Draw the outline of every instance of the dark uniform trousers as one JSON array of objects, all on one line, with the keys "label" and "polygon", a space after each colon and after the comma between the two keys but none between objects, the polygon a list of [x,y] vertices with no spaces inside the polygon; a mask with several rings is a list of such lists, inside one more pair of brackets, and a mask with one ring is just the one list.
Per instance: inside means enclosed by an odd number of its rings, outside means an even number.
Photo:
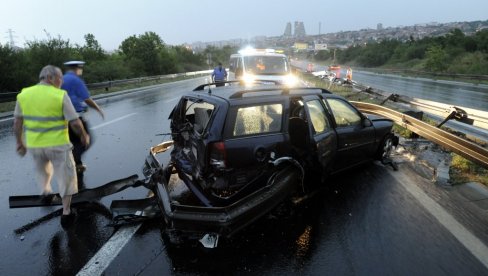
[{"label": "dark uniform trousers", "polygon": [[[72,151],[76,165],[80,165],[83,164],[81,158],[82,154],[87,150],[87,147],[82,144],[81,141],[80,137],[75,133],[71,127],[69,127],[69,138],[71,142],[73,145],[73,149]],[[84,118],[80,116],[79,118],[82,123],[84,128],[88,135],[90,135],[90,144],[93,142],[92,138],[89,131],[88,125]]]}]

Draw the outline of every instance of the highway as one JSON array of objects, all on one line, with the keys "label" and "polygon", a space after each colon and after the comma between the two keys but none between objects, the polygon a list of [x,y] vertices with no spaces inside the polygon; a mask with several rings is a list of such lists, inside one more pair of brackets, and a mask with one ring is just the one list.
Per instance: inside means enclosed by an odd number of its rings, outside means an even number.
[{"label": "highway", "polygon": [[[441,187],[415,173],[407,160],[399,164],[399,172],[377,164],[369,164],[326,180],[324,189],[310,200],[293,207],[285,205],[257,222],[230,240],[222,241],[216,250],[172,246],[161,232],[165,225],[161,220],[119,228],[109,227],[110,215],[108,208],[112,200],[142,198],[147,196],[147,190],[141,187],[128,189],[93,203],[76,206],[78,218],[74,227],[67,231],[62,229],[56,212],[60,207],[8,209],[8,196],[37,194],[31,157],[20,158],[15,153],[15,143],[10,122],[4,121],[0,128],[0,161],[3,168],[0,173],[1,228],[0,275],[73,275],[81,271],[80,275],[94,275],[86,272],[92,270],[94,274],[117,275],[256,274],[347,275],[488,275],[488,212],[472,202],[485,200],[488,206],[488,198],[473,198],[469,189]],[[87,114],[93,135],[93,146],[84,156],[88,169],[83,176],[83,186],[93,188],[114,180],[141,173],[141,168],[150,147],[170,138],[161,134],[169,132],[168,116],[182,92],[191,90],[206,80],[199,78],[145,88],[138,92],[99,100],[107,116],[104,121],[93,112]]]}]

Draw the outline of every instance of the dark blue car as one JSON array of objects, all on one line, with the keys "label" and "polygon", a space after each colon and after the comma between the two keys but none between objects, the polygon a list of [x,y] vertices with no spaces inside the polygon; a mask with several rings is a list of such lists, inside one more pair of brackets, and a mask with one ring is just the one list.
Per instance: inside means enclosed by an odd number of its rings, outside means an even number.
[{"label": "dark blue car", "polygon": [[[209,85],[203,85],[183,95],[170,115],[172,141],[153,148],[146,164],[146,175],[152,177],[157,183],[161,209],[168,225],[167,232],[175,241],[183,237],[197,239],[206,237],[213,241],[220,236],[229,236],[268,212],[288,198],[305,194],[327,183],[322,181],[310,181],[308,179],[321,180],[330,175],[374,159],[387,160],[392,147],[398,143],[397,137],[392,134],[393,122],[388,119],[363,114],[344,98],[319,88],[293,88],[270,85],[253,86],[249,87],[234,85],[215,88]],[[157,153],[167,150],[171,155],[169,163],[163,166],[156,158]],[[185,186],[184,192],[175,195],[174,188],[175,183]],[[154,178],[154,171],[160,170],[159,177]]]}]

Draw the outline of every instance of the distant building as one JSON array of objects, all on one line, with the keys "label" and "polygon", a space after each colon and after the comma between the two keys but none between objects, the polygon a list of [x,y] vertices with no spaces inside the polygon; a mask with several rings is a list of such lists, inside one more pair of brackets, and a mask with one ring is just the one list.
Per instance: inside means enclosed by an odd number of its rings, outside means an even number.
[{"label": "distant building", "polygon": [[[210,42],[196,42],[191,44],[192,48],[195,52],[203,51],[208,46],[222,47],[226,45],[241,47],[251,45],[255,47],[295,50],[303,51],[306,49],[310,51],[314,51],[327,48],[327,50],[340,49],[346,48],[355,45],[365,45],[372,42],[392,39],[404,42],[411,40],[412,36],[415,40],[427,37],[435,37],[444,35],[448,33],[454,28],[458,28],[467,35],[471,35],[478,31],[488,28],[488,19],[483,21],[440,23],[434,22],[418,24],[404,27],[400,26],[385,26],[381,23],[377,23],[376,28],[367,28],[359,30],[349,31],[342,31],[334,33],[328,33],[316,35],[306,35],[303,22],[295,22],[287,23],[284,32],[273,37],[257,36],[252,38],[227,40]],[[308,43],[307,47],[299,43]],[[296,46],[295,42],[299,42]]]},{"label": "distant building", "polygon": [[305,37],[306,35],[306,34],[303,22],[295,21],[294,26],[294,37]]},{"label": "distant building", "polygon": [[483,30],[488,29],[488,26],[478,26],[476,30],[476,32],[482,31]]},{"label": "distant building", "polygon": [[307,50],[308,49],[308,45],[307,43],[295,42],[293,48],[298,51],[300,51]]},{"label": "distant building", "polygon": [[291,37],[292,35],[291,23],[289,21],[286,25],[285,30],[283,36],[286,37]]},{"label": "distant building", "polygon": [[314,48],[315,51],[328,50],[328,45],[325,43],[315,43]]}]

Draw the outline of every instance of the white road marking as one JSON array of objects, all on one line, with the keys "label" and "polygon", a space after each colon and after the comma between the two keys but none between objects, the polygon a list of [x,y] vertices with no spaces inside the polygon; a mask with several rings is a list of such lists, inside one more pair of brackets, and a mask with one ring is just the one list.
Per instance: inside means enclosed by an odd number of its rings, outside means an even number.
[{"label": "white road marking", "polygon": [[90,129],[94,130],[99,128],[116,122],[132,116],[138,114],[136,113],[131,113],[129,114],[128,114],[124,116],[118,118],[101,124],[90,128]]},{"label": "white road marking", "polygon": [[[475,236],[452,216],[447,212],[437,203],[427,195],[408,178],[404,173],[399,171],[393,172],[387,171],[412,195],[421,203],[423,207],[427,210],[462,244],[488,269],[488,247],[479,239]],[[397,175],[401,173],[401,176]],[[405,183],[407,179],[408,183]]]},{"label": "white road marking", "polygon": [[135,234],[142,224],[140,222],[139,224],[127,227],[122,227],[114,234],[90,260],[77,274],[77,276],[85,276],[102,275],[105,270],[120,252],[130,239]]}]

